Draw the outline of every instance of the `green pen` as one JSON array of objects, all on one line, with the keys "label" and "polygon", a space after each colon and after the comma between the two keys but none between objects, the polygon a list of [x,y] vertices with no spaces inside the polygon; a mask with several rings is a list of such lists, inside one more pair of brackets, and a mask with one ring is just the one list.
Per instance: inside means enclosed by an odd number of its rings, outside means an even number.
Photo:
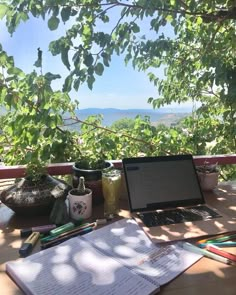
[{"label": "green pen", "polygon": [[82,221],[83,223],[83,218],[82,218],[78,220],[73,222],[70,222],[54,229],[50,231],[50,235],[55,236],[56,236],[63,233],[68,231],[71,230],[77,226],[75,225],[81,225]]},{"label": "green pen", "polygon": [[60,236],[64,234],[69,233],[76,231],[77,231],[81,228],[87,227],[87,226],[91,224],[92,223],[85,223],[83,224],[78,226],[74,226],[73,228],[62,232],[62,233],[54,235],[49,235],[40,239],[41,243],[45,243],[55,239]]},{"label": "green pen", "polygon": [[233,239],[235,239],[236,238],[236,234],[231,234],[233,235],[228,235],[216,238],[211,240],[212,239],[207,240],[206,243],[214,243],[227,241]]}]

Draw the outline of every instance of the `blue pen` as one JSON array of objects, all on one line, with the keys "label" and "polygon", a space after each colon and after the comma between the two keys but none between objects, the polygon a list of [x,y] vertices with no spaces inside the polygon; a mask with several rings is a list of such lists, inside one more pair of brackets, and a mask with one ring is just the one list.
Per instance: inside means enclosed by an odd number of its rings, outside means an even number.
[{"label": "blue pen", "polygon": [[201,248],[205,248],[208,245],[212,245],[220,247],[234,247],[236,246],[236,242],[230,241],[226,241],[228,242],[221,242],[205,243],[201,243],[196,245]]}]

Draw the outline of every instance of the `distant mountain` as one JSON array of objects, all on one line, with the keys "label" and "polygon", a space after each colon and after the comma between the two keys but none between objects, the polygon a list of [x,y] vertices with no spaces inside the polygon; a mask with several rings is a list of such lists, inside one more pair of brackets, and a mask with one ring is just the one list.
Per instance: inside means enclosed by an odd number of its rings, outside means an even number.
[{"label": "distant mountain", "polygon": [[183,109],[177,108],[179,109],[166,108],[154,110],[152,109],[127,109],[105,108],[88,108],[86,109],[76,110],[76,114],[81,120],[85,120],[88,116],[101,114],[103,117],[103,122],[102,122],[104,126],[111,126],[113,122],[114,122],[123,118],[129,118],[134,119],[138,115],[144,118],[144,116],[149,116],[152,124],[155,125],[162,123],[169,126],[174,123],[175,123],[182,118],[188,115],[191,111],[191,109]]}]

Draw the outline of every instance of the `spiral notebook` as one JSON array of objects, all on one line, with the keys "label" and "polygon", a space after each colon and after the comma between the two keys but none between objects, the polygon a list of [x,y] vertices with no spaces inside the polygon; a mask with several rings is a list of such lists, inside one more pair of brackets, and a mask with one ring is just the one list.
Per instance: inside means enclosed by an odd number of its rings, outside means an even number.
[{"label": "spiral notebook", "polygon": [[110,295],[112,290],[113,295],[127,294],[128,295],[136,295],[155,294],[160,290],[160,286],[169,282],[195,262],[201,258],[201,255],[191,253],[176,245],[172,245],[159,247],[153,244],[143,231],[133,219],[124,219],[92,232],[84,236],[76,237],[54,247],[39,252],[21,260],[6,263],[6,272],[27,295],[67,295],[77,294],[84,295],[93,294]]}]

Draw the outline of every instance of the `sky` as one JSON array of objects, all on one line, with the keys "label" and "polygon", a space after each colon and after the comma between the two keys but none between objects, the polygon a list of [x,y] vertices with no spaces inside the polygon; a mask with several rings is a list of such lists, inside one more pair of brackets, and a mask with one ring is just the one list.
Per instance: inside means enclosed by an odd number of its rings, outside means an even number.
[{"label": "sky", "polygon": [[[152,106],[146,102],[149,97],[158,97],[157,89],[150,83],[146,73],[134,70],[131,65],[126,66],[121,57],[114,56],[110,68],[106,67],[102,76],[97,76],[92,91],[85,84],[80,88],[78,92],[72,91],[70,94],[71,98],[79,101],[79,109],[94,107],[99,108],[111,108],[128,109],[132,108],[143,109],[152,109]],[[15,65],[23,70],[27,73],[37,69],[33,65],[37,58],[37,47],[43,51],[43,73],[50,72],[54,74],[59,74],[63,77],[67,76],[69,72],[62,63],[60,56],[52,56],[48,49],[50,41],[55,40],[65,33],[66,28],[62,23],[58,30],[52,31],[49,30],[46,22],[41,19],[33,18],[24,23],[21,23],[12,37],[8,33],[3,22],[0,23],[0,42],[9,55],[13,55],[15,61]],[[62,87],[63,80],[55,82],[55,90]],[[157,70],[158,76],[162,78],[163,74],[161,70]],[[174,103],[173,107],[177,107]]]}]

